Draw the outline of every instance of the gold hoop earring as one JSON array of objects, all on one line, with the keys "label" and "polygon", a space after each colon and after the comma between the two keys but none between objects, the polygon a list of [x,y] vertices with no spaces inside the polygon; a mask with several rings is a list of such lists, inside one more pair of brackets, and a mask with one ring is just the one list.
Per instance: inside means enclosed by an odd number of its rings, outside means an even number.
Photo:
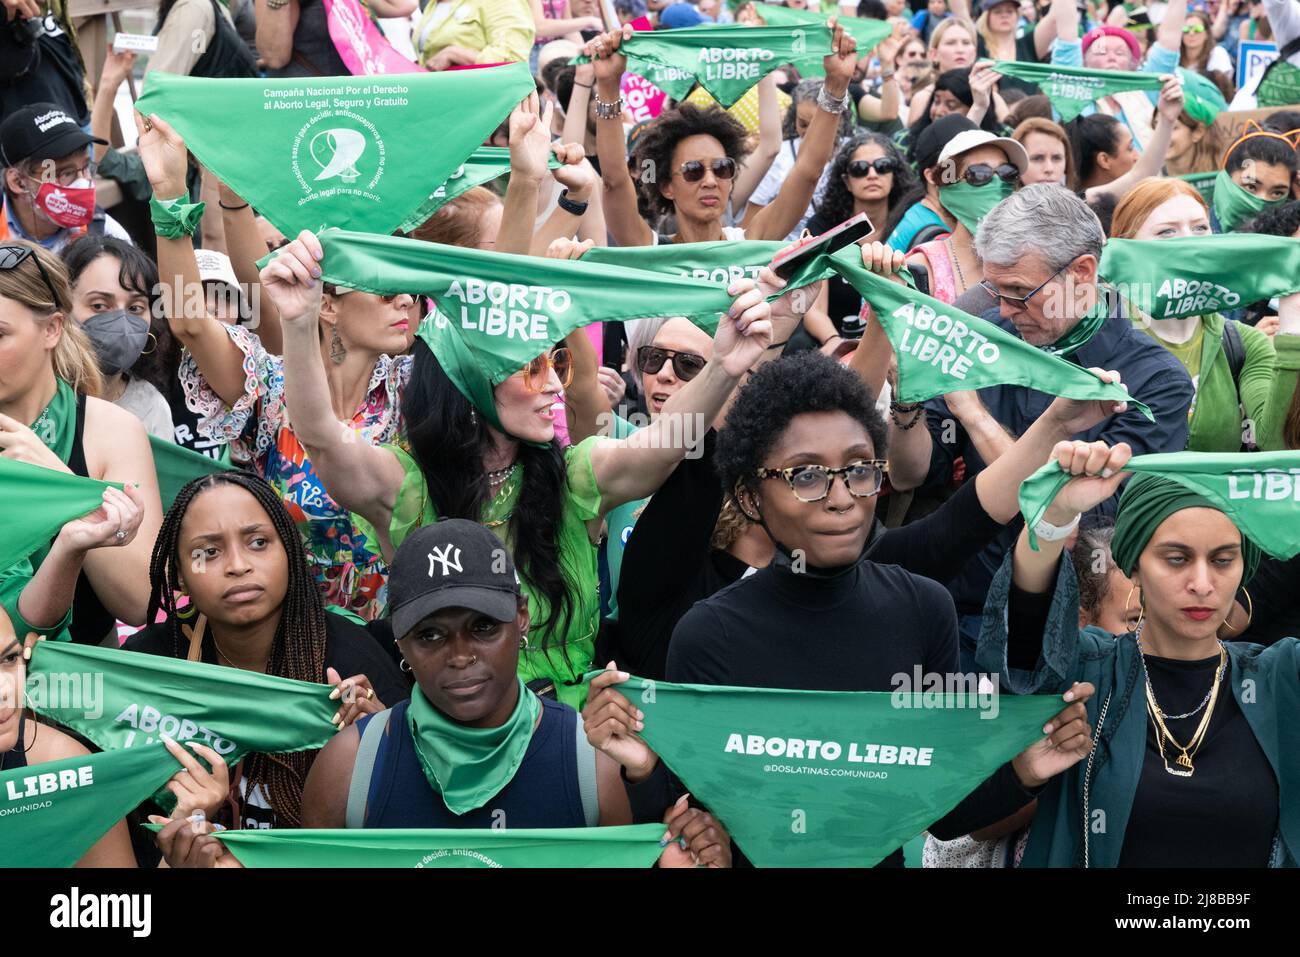
[{"label": "gold hoop earring", "polygon": [[1246,599],[1247,609],[1247,621],[1239,630],[1230,624],[1232,609],[1230,608],[1228,613],[1225,617],[1224,626],[1228,627],[1234,636],[1245,632],[1249,627],[1253,619],[1253,602],[1247,589],[1243,586],[1240,590],[1244,595]]},{"label": "gold hoop earring", "polygon": [[331,330],[330,360],[336,365],[341,364],[345,361],[347,355],[347,351],[338,333],[337,326],[333,326]]},{"label": "gold hoop earring", "polygon": [[527,631],[521,633],[520,646],[520,650],[527,650],[529,646]]},{"label": "gold hoop earring", "polygon": [[[1144,619],[1145,611],[1145,603],[1140,593],[1139,600],[1140,613],[1138,620],[1133,629],[1136,632],[1140,627]],[[1127,611],[1133,592],[1139,588],[1135,583],[1131,587],[1126,597],[1125,604],[1125,611]]]}]

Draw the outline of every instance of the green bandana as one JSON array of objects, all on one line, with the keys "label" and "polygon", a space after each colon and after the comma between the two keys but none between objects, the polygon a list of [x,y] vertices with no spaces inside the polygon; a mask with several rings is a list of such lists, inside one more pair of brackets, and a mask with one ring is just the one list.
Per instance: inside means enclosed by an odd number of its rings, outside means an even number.
[{"label": "green bandana", "polygon": [[180,490],[193,479],[231,469],[230,465],[178,445],[173,442],[150,435],[149,439],[152,450],[163,510],[169,510]]},{"label": "green bandana", "polygon": [[1113,239],[1106,243],[1098,271],[1109,282],[1118,285],[1125,298],[1152,319],[1183,318],[1220,312],[1300,291],[1300,241],[1290,237],[1249,234],[1227,234],[1146,241]]},{"label": "green bandana", "polygon": [[215,836],[247,867],[340,868],[644,868],[652,866],[663,852],[659,842],[664,832],[663,824],[645,824],[632,826],[555,829],[472,829],[258,830],[222,831]]},{"label": "green bandana", "polygon": [[440,308],[422,322],[417,334],[429,345],[445,371],[468,401],[502,433],[492,389],[574,331],[593,322],[663,316],[664,303],[672,303],[672,314],[687,316],[711,333],[733,299],[721,288],[678,277],[587,262],[509,255],[405,239],[330,230],[321,234],[323,281],[382,295],[401,290],[427,293]]},{"label": "green bandana", "polygon": [[[1131,575],[1141,554],[1162,522],[1177,511],[1189,508],[1206,508],[1223,511],[1217,504],[1206,496],[1170,478],[1155,473],[1143,473],[1134,476],[1124,488],[1117,511],[1111,549],[1116,565],[1126,575]],[[1249,538],[1243,535],[1242,548],[1244,571],[1241,584],[1246,585],[1256,572],[1261,555],[1259,547]]]},{"label": "green bandana", "polygon": [[1047,346],[1038,347],[1049,355],[1060,357],[1068,357],[1089,342],[1104,325],[1109,317],[1109,311],[1105,303],[1108,297],[1101,295],[1097,304],[1063,336],[1055,342]]},{"label": "green bandana", "polygon": [[582,262],[648,271],[700,280],[725,288],[735,281],[747,278],[757,280],[761,268],[769,264],[775,254],[790,244],[783,242],[747,240],[722,240],[713,242],[689,243],[672,243],[646,247],[595,247],[582,257]]},{"label": "green bandana", "polygon": [[1223,232],[1230,232],[1265,209],[1286,202],[1288,198],[1270,201],[1251,193],[1235,182],[1226,170],[1220,170],[1216,177],[1212,203],[1212,208]]},{"label": "green bandana", "polygon": [[[811,10],[799,10],[774,4],[754,2],[753,7],[768,26],[794,27],[826,23],[830,13]],[[884,21],[857,17],[841,16],[839,21],[845,30],[857,40],[859,58],[864,56],[876,47],[882,39],[891,35],[893,26]],[[824,66],[821,56],[794,61],[801,75],[806,78],[824,75]]]},{"label": "green bandana", "polygon": [[509,784],[521,765],[532,738],[541,708],[540,700],[525,685],[522,679],[518,679],[518,701],[511,715],[502,726],[494,728],[472,728],[452,720],[432,706],[417,686],[413,688],[407,712],[407,721],[420,764],[431,787],[441,795],[444,803],[452,813],[459,815],[483,806]]},{"label": "green bandana", "polygon": [[162,744],[151,747],[86,755],[0,772],[0,868],[71,867],[116,824],[182,768]]},{"label": "green bandana", "polygon": [[1047,95],[1058,112],[1062,123],[1067,123],[1077,117],[1089,105],[1099,99],[1119,93],[1142,90],[1158,91],[1164,86],[1160,75],[1154,73],[1106,70],[1012,61],[995,61],[993,68],[997,73],[1035,84]]},{"label": "green bandana", "polygon": [[1292,106],[1300,102],[1300,69],[1288,61],[1271,65],[1256,91],[1256,100],[1258,108],[1271,108]]},{"label": "green bandana", "polygon": [[331,720],[339,704],[330,700],[331,686],[253,673],[234,668],[128,651],[47,641],[37,644],[31,659],[26,689],[29,704],[40,714],[81,734],[103,750],[129,749],[157,742],[162,734],[182,743],[194,741],[212,748],[232,767],[248,753],[288,753],[321,748],[337,731]]},{"label": "green bandana", "polygon": [[691,792],[717,816],[748,858],[758,867],[869,867],[941,818],[1010,758],[1041,737],[1043,723],[1061,709],[1060,698],[946,692],[928,685],[895,693],[794,691],[667,683],[634,678],[616,688],[646,715],[641,736]]},{"label": "green bandana", "polygon": [[[633,57],[627,57],[627,72],[642,76],[674,100],[682,100],[689,94],[696,84],[694,73],[685,71],[676,67],[667,66]],[[589,58],[579,57],[573,62],[589,62]]]},{"label": "green bandana", "polygon": [[[1284,561],[1300,552],[1300,535],[1296,535],[1296,517],[1300,512],[1300,452],[1228,453],[1177,452],[1134,456],[1125,467],[1126,472],[1157,474],[1207,499],[1210,506],[1226,513],[1243,533],[1266,552]],[[1022,483],[1019,494],[1020,506],[1028,528],[1031,547],[1038,549],[1033,530],[1070,476],[1053,459]],[[1121,554],[1112,548],[1117,563]],[[1120,537],[1117,518],[1116,542]]]},{"label": "green bandana", "polygon": [[152,73],[137,106],[143,114],[157,113],[179,131],[194,156],[287,235],[335,224],[384,235],[405,223],[422,222],[437,203],[430,196],[430,184],[444,182],[535,86],[526,64],[520,63],[488,69],[380,76],[317,77],[306,79],[211,79]]},{"label": "green bandana", "polygon": [[859,249],[853,245],[812,263],[789,281],[787,288],[796,288],[827,273],[827,262],[871,304],[894,348],[898,363],[898,401],[919,402],[957,390],[978,389],[1002,384],[1019,385],[1053,395],[1086,400],[1124,401],[1153,421],[1149,408],[1129,395],[1123,386],[1103,382],[1086,370],[1040,350],[992,324],[863,268]]},{"label": "green bandana", "polygon": [[56,392],[50,402],[30,426],[40,440],[66,464],[71,454],[75,428],[76,402],[76,394],[72,387],[61,379],[56,379]]},{"label": "green bandana", "polygon": [[[831,32],[819,18],[818,22],[787,26],[752,27],[739,24],[700,26],[680,29],[637,32],[619,48],[629,57],[629,71],[632,61],[655,64],[691,74],[724,109],[729,108],[768,73],[786,64],[819,60],[831,53]],[[586,56],[579,56],[573,63],[590,62]]]},{"label": "green bandana", "polygon": [[995,176],[988,184],[976,187],[964,181],[939,187],[940,202],[974,237],[982,220],[995,206],[1014,192],[1014,185]]},{"label": "green bandana", "polygon": [[[504,147],[479,147],[464,161],[430,197],[430,203],[421,210],[421,216],[405,223],[400,228],[402,232],[409,232],[419,226],[444,205],[475,187],[492,181],[510,173],[510,162],[509,149]],[[553,170],[562,166],[552,152],[548,159],[548,168]]]},{"label": "green bandana", "polygon": [[1183,82],[1184,110],[1191,118],[1206,126],[1211,125],[1219,113],[1228,110],[1228,105],[1222,93],[1212,81],[1194,71],[1179,67],[1177,71]]},{"label": "green bandana", "polygon": [[0,539],[0,569],[36,553],[32,566],[38,567],[53,538],[65,523],[94,511],[102,505],[103,491],[107,487],[122,488],[122,483],[106,483],[9,459],[0,459],[0,501],[6,502],[4,532]]}]

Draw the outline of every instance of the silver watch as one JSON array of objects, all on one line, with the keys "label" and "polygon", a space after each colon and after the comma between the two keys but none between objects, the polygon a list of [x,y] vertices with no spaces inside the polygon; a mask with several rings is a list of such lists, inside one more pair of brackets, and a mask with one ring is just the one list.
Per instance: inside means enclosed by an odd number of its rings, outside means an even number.
[{"label": "silver watch", "polygon": [[833,114],[841,114],[848,109],[850,98],[847,91],[842,97],[836,98],[829,95],[823,83],[818,93],[816,103],[821,110]]}]

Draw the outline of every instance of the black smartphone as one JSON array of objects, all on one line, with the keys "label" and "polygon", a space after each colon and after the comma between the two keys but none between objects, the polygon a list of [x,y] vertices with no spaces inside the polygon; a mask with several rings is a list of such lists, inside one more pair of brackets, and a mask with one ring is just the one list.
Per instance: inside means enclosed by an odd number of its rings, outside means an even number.
[{"label": "black smartphone", "polygon": [[874,227],[865,213],[860,213],[801,245],[779,253],[770,263],[770,267],[781,279],[788,279],[811,258],[823,253],[830,254],[869,235]]}]

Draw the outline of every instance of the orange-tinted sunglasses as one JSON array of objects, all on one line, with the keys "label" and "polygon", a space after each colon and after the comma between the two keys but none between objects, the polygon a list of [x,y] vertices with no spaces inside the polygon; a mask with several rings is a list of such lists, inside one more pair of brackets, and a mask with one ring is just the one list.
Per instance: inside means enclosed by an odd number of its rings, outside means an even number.
[{"label": "orange-tinted sunglasses", "polygon": [[549,380],[551,370],[553,370],[559,379],[562,388],[567,388],[573,380],[574,371],[571,353],[567,348],[561,347],[533,359],[522,369],[526,386],[531,392],[540,393],[544,391]]}]

